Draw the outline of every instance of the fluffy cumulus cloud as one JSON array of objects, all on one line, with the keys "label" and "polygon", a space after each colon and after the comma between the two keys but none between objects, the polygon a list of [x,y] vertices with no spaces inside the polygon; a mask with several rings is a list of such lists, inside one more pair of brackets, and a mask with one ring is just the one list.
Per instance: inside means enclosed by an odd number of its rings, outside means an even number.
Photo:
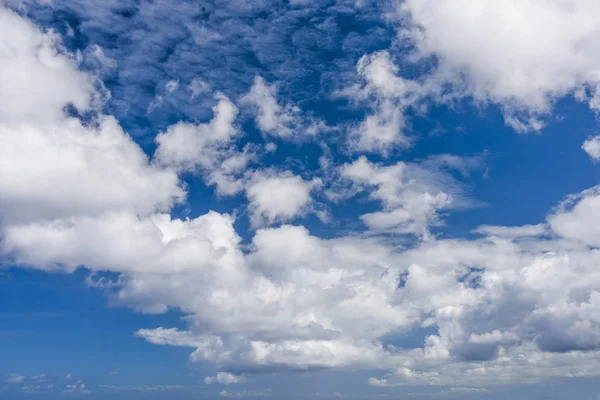
[{"label": "fluffy cumulus cloud", "polygon": [[[439,222],[438,211],[446,209],[465,207],[468,203],[463,192],[463,187],[452,175],[439,168],[447,164],[454,169],[464,166],[445,162],[448,158],[444,155],[419,163],[409,163],[400,162],[396,164],[384,166],[371,163],[363,156],[352,163],[344,165],[341,169],[342,176],[357,185],[356,191],[367,191],[369,198],[380,202],[384,210],[366,214],[360,217],[367,226],[374,231],[384,232],[407,233],[425,237],[429,237],[429,227]],[[470,163],[464,159],[466,165]]]},{"label": "fluffy cumulus cloud", "polygon": [[259,226],[276,222],[285,222],[290,220],[299,215],[306,213],[311,204],[311,198],[310,193],[313,188],[318,187],[320,182],[318,178],[311,181],[307,181],[300,177],[289,173],[279,173],[271,171],[260,171],[253,174],[246,188],[246,193],[249,201],[250,217],[252,225]]},{"label": "fluffy cumulus cloud", "polygon": [[[278,102],[276,87],[257,77],[244,97],[213,94],[212,115],[201,121],[178,121],[157,133],[151,158],[102,105],[108,94],[92,73],[85,72],[77,56],[64,49],[55,33],[46,32],[16,13],[0,7],[0,184],[0,249],[3,263],[68,273],[82,266],[101,278],[89,282],[106,290],[115,303],[146,313],[183,312],[186,328],[142,326],[135,335],[156,345],[189,347],[191,361],[207,364],[219,371],[205,378],[205,384],[245,384],[262,372],[330,368],[375,370],[367,383],[374,386],[427,385],[465,385],[450,392],[481,392],[480,385],[540,382],[551,377],[597,377],[600,367],[600,188],[595,187],[567,197],[539,223],[521,226],[482,225],[465,238],[437,235],[447,213],[472,206],[465,181],[483,162],[482,157],[461,157],[445,154],[409,161],[386,161],[390,148],[408,148],[414,141],[405,134],[405,113],[423,111],[428,98],[446,101],[445,83],[451,82],[478,101],[499,103],[508,119],[524,129],[533,128],[558,97],[573,92],[595,106],[597,6],[593,1],[487,2],[465,5],[459,1],[406,0],[400,8],[414,26],[408,33],[419,57],[435,55],[438,62],[424,79],[403,79],[389,52],[375,52],[358,59],[355,80],[340,91],[353,102],[369,104],[365,119],[344,129],[350,148],[343,161],[307,171],[288,161],[265,166],[255,162],[278,152],[277,146],[245,142],[238,109],[250,107],[263,138],[304,135],[314,121],[296,106]],[[184,180],[198,175],[221,196],[243,194],[246,215],[212,211],[189,218],[177,218],[172,211],[187,201],[189,189]],[[337,201],[332,208],[354,199],[364,229],[324,236],[302,225],[302,218],[321,213],[320,195]],[[269,397],[271,391],[221,391],[221,397]],[[13,374],[6,380],[12,384],[43,384],[45,378]],[[199,79],[185,96],[191,98],[212,90]],[[172,78],[163,84],[167,93],[182,91],[185,83]],[[398,345],[405,336],[425,331],[422,343]],[[64,392],[87,393],[86,383],[72,381]],[[248,217],[249,232],[236,231],[236,218]],[[560,22],[572,27],[567,34],[553,28]],[[594,138],[583,147],[594,158]],[[540,36],[554,46],[538,46]],[[360,205],[371,202],[377,205],[365,211]],[[196,41],[211,36],[197,31]],[[102,273],[113,272],[111,281]]]},{"label": "fluffy cumulus cloud", "polygon": [[81,112],[92,111],[94,104],[90,101],[99,93],[93,89],[89,76],[78,71],[75,58],[63,52],[52,33],[41,33],[39,29],[7,9],[0,9],[4,34],[0,45],[3,49],[1,67],[8,72],[3,73],[3,94],[8,95],[0,107],[0,157],[2,164],[0,182],[1,192],[2,220],[25,224],[34,221],[50,221],[71,216],[96,215],[106,212],[130,212],[142,215],[159,210],[165,211],[185,197],[175,173],[151,166],[147,156],[122,129],[113,117],[101,115],[91,123],[84,123],[79,119],[68,115],[65,111],[66,105],[73,105]]},{"label": "fluffy cumulus cloud", "polygon": [[217,192],[222,195],[234,195],[243,189],[243,183],[242,176],[247,166],[256,156],[256,151],[249,146],[241,150],[236,147],[236,138],[239,132],[234,123],[239,109],[224,95],[218,93],[214,96],[218,102],[213,108],[213,117],[210,122],[196,124],[180,122],[169,127],[166,132],[158,134],[155,140],[158,146],[155,152],[154,157],[156,164],[179,173],[188,172],[196,172],[203,175],[207,183],[216,186]]},{"label": "fluffy cumulus cloud", "polygon": [[[176,305],[190,312],[192,324],[189,332],[163,328],[139,331],[139,335],[154,343],[193,347],[192,359],[249,371],[272,366],[285,366],[299,369],[352,366],[389,369],[391,373],[369,380],[371,384],[381,386],[420,384],[483,384],[538,381],[551,376],[594,376],[600,355],[596,316],[599,282],[595,267],[598,257],[592,233],[583,237],[580,232],[562,227],[587,222],[597,210],[583,206],[598,199],[596,191],[581,194],[569,208],[560,209],[548,216],[549,236],[541,236],[545,230],[529,228],[479,229],[485,236],[478,240],[432,239],[412,249],[403,250],[368,239],[344,237],[327,241],[314,236],[301,227],[285,226],[260,230],[254,236],[251,253],[240,258],[235,282],[210,283],[211,293],[194,291],[202,281],[192,275],[152,277],[143,273],[125,284],[123,292],[139,301],[149,301],[148,290],[165,299],[164,304]],[[426,336],[424,347],[404,348],[383,345],[382,338],[391,335],[400,336],[419,327],[437,327],[436,333]],[[178,284],[177,290],[165,290],[172,280]],[[209,382],[219,382],[218,376],[209,378]],[[521,240],[524,236],[537,238]]]},{"label": "fluffy cumulus cloud", "polygon": [[553,215],[549,218],[549,222],[554,231],[564,236],[590,246],[600,246],[600,240],[597,239],[599,231],[597,222],[599,217],[595,214],[600,204],[600,187],[594,187],[576,195],[569,196],[559,207],[560,212]]},{"label": "fluffy cumulus cloud", "polygon": [[233,124],[238,111],[236,106],[225,96],[220,94],[216,96],[218,103],[213,109],[214,117],[209,123],[196,125],[192,124],[180,123],[169,127],[168,131],[157,135],[156,140],[158,147],[154,156],[159,164],[168,165],[183,170],[193,170],[198,167],[210,169],[214,168],[214,164],[218,162],[221,155],[226,148],[222,148],[231,142],[237,131]]},{"label": "fluffy cumulus cloud", "polygon": [[1,34],[3,38],[0,49],[2,60],[0,64],[0,85],[2,86],[0,118],[4,123],[17,123],[27,121],[34,121],[39,123],[53,122],[62,115],[62,106],[69,103],[81,110],[89,109],[92,105],[96,93],[92,90],[94,82],[85,74],[80,73],[75,63],[75,57],[64,54],[60,45],[60,39],[54,33],[40,34],[38,28],[9,10],[2,9],[0,15]]},{"label": "fluffy cumulus cloud", "polygon": [[520,132],[540,130],[557,99],[565,95],[574,95],[597,111],[599,105],[597,90],[600,81],[599,56],[600,22],[594,17],[600,10],[600,5],[594,0],[553,0],[501,1],[486,0],[475,3],[465,0],[407,0],[399,5],[400,14],[410,19],[410,24],[400,37],[408,36],[414,41],[417,57],[435,56],[438,64],[433,79],[442,77],[465,95],[471,96],[478,102],[499,104],[504,110],[506,122]]}]

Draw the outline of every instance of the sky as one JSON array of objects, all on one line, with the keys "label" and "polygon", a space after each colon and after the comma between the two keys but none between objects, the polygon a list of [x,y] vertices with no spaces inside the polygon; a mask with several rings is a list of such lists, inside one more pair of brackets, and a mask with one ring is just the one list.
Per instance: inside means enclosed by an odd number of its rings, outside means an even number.
[{"label": "sky", "polygon": [[600,4],[595,0],[229,0],[0,0],[0,399],[8,399],[328,399],[477,399],[600,399],[600,39]]}]

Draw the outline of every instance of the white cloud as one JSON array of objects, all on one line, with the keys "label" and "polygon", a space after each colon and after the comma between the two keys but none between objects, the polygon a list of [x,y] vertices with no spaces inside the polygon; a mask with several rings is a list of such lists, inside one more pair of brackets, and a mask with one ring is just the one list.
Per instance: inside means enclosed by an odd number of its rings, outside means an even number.
[{"label": "white cloud", "polygon": [[238,397],[236,398],[243,397],[263,397],[270,396],[272,392],[270,388],[266,390],[262,391],[249,391],[233,392],[229,392],[225,390],[220,391],[219,394],[220,397]]},{"label": "white cloud", "polygon": [[165,85],[165,90],[170,93],[171,93],[178,90],[179,86],[179,81],[177,80],[169,80]]},{"label": "white cloud", "polygon": [[[398,4],[399,16],[405,23],[398,36],[399,45],[413,44],[415,49],[408,60],[416,63],[436,57],[436,62],[428,72],[416,78],[404,78],[386,50],[363,56],[357,64],[357,71],[362,83],[344,92],[352,99],[360,102],[368,99],[373,110],[361,123],[350,130],[350,144],[357,151],[377,152],[385,155],[394,149],[410,147],[414,140],[409,136],[405,113],[410,108],[419,113],[430,103],[448,103],[454,100],[469,97],[479,104],[495,103],[503,109],[505,123],[520,133],[539,131],[545,126],[556,101],[565,95],[574,95],[578,100],[587,102],[592,110],[599,110],[600,64],[599,52],[600,24],[593,16],[600,11],[600,6],[593,0],[578,1],[530,0],[520,2],[484,0],[474,5],[465,0],[409,0]],[[564,27],[558,32],[556,26]]]},{"label": "white cloud", "polygon": [[58,36],[52,33],[42,34],[38,28],[13,12],[0,7],[0,53],[3,54],[0,64],[0,121],[7,124],[34,123],[51,123],[62,118],[62,107],[71,103],[81,111],[89,110],[100,97],[93,89],[93,82],[89,76],[79,71],[74,57],[68,56],[62,51]]},{"label": "white cloud", "polygon": [[367,118],[351,131],[351,147],[355,148],[362,151],[387,153],[392,145],[397,145],[400,147],[409,147],[411,143],[410,138],[402,133],[405,126],[404,117],[401,109],[397,108],[392,102],[384,101],[378,107],[376,112],[366,117]]},{"label": "white cloud", "polygon": [[70,384],[66,385],[64,390],[61,392],[66,393],[71,393],[88,394],[92,392],[87,388],[87,387],[85,383],[79,383],[75,384]]},{"label": "white cloud", "polygon": [[0,9],[1,28],[4,32],[0,37],[0,47],[5,55],[0,62],[2,95],[10,96],[0,102],[0,217],[6,223],[21,223],[47,221],[74,216],[97,216],[105,212],[128,212],[145,215],[158,211],[165,211],[185,197],[176,174],[150,165],[146,156],[133,140],[123,131],[114,118],[99,114],[89,125],[66,115],[63,109],[68,103],[72,103],[82,110],[90,110],[91,100],[97,96],[88,77],[79,71],[68,56],[63,54],[55,37],[41,32],[27,21],[7,10]]},{"label": "white cloud", "polygon": [[267,171],[255,171],[246,187],[246,195],[249,201],[249,208],[251,224],[255,227],[289,221],[298,216],[304,215],[311,204],[311,191],[320,184],[320,180],[305,181],[299,176],[286,172]]},{"label": "white cloud", "polygon": [[40,382],[44,382],[49,380],[49,376],[47,374],[43,373],[41,374],[32,376],[31,378],[33,381]]},{"label": "white cloud", "polygon": [[208,123],[195,124],[180,122],[169,127],[166,132],[160,133],[155,139],[158,146],[154,156],[157,164],[166,167],[170,167],[180,172],[187,171],[199,171],[203,173],[207,183],[216,185],[218,193],[222,195],[234,195],[243,189],[242,175],[248,164],[255,156],[254,152],[248,147],[242,151],[238,151],[233,144],[239,133],[234,123],[239,110],[228,98],[221,94],[216,94],[217,105],[213,107],[214,118]]},{"label": "white cloud", "polygon": [[53,389],[53,385],[41,385],[33,384],[31,385],[25,385],[21,386],[21,390],[23,393],[30,394],[37,394],[48,393]]},{"label": "white cloud", "polygon": [[193,170],[199,167],[210,168],[217,162],[221,151],[229,145],[232,139],[238,132],[233,124],[238,112],[237,107],[225,96],[217,94],[218,104],[213,108],[214,116],[210,123],[202,124],[178,123],[169,127],[167,131],[156,136],[157,149],[155,155],[157,162],[163,165],[172,166],[182,170]]},{"label": "white cloud", "polygon": [[187,88],[191,93],[190,100],[193,100],[200,96],[200,95],[205,93],[210,92],[211,89],[210,84],[198,78],[194,78],[190,83]]},{"label": "white cloud", "polygon": [[327,393],[322,393],[318,392],[313,395],[314,396],[320,398],[345,398],[350,396],[343,394],[339,392]]},{"label": "white cloud", "polygon": [[2,165],[0,169],[0,200],[2,219],[10,221],[30,221],[49,220],[71,216],[96,215],[108,211],[127,211],[143,215],[158,211],[166,211],[175,203],[184,199],[185,195],[174,172],[157,168],[149,164],[147,158],[138,146],[123,131],[113,118],[101,116],[96,126],[85,126],[77,119],[66,119],[58,123],[39,125],[24,122],[17,125],[0,123],[0,157]]},{"label": "white cloud", "polygon": [[[11,255],[19,262],[46,268],[58,268],[73,269],[82,264],[93,270],[111,270],[121,272],[144,271],[148,272],[197,270],[224,262],[231,257],[237,257],[239,239],[232,226],[233,219],[229,216],[211,212],[194,219],[184,220],[173,219],[167,214],[157,214],[141,219],[129,213],[107,214],[100,217],[85,217],[51,221],[9,225],[4,228],[3,250]],[[180,253],[184,247],[187,253]],[[191,254],[196,255],[188,259]]]},{"label": "white cloud", "polygon": [[245,377],[241,375],[237,375],[226,372],[219,372],[214,376],[207,376],[204,381],[207,384],[215,384],[217,383],[223,385],[227,385],[243,383],[247,381]]},{"label": "white cloud", "polygon": [[600,160],[600,136],[596,136],[587,140],[583,143],[582,148],[593,160]]},{"label": "white cloud", "polygon": [[253,85],[248,93],[240,99],[242,103],[250,105],[256,111],[256,122],[258,127],[263,134],[282,139],[300,140],[310,136],[315,135],[323,131],[327,131],[332,129],[319,120],[303,114],[302,110],[297,106],[292,103],[281,106],[277,98],[278,88],[276,84],[268,85],[262,77],[256,75]]},{"label": "white cloud", "polygon": [[[519,131],[540,130],[544,123],[537,117],[542,117],[550,112],[555,101],[562,96],[587,90],[589,95],[579,94],[580,99],[588,97],[590,107],[596,108],[593,95],[600,80],[600,23],[594,16],[600,12],[600,4],[594,0],[549,0],[503,1],[485,0],[474,3],[467,0],[407,0],[399,6],[402,15],[409,16],[411,23],[408,34],[415,44],[417,57],[436,56],[439,62],[438,70],[433,73],[433,80],[443,75],[445,80],[455,85],[455,89],[473,97],[478,102],[499,104],[504,110],[507,123]],[[405,30],[401,38],[408,37]]]},{"label": "white cloud", "polygon": [[437,222],[438,210],[462,206],[467,204],[459,184],[448,174],[438,169],[437,162],[420,164],[399,162],[393,165],[385,166],[370,163],[366,157],[362,156],[353,163],[344,165],[342,169],[342,176],[359,185],[360,189],[368,190],[370,198],[381,202],[383,211],[369,213],[360,217],[370,229],[377,231],[392,231],[398,233],[409,233],[427,237],[429,233],[429,227]]},{"label": "white cloud", "polygon": [[410,135],[410,124],[406,115],[409,110],[418,115],[424,114],[431,102],[448,103],[463,96],[462,92],[448,91],[447,80],[451,78],[447,72],[439,71],[434,75],[428,74],[412,79],[403,77],[399,68],[388,51],[385,50],[362,56],[357,63],[356,67],[358,82],[337,94],[347,97],[354,103],[369,107],[370,111],[359,124],[351,127],[349,131],[349,148],[355,152],[372,152],[386,157],[392,154],[394,150],[411,148],[417,137]]},{"label": "white cloud", "polygon": [[141,337],[154,344],[189,347],[202,347],[209,338],[197,337],[189,332],[180,330],[173,328],[168,329],[162,328],[158,328],[154,329],[140,329],[136,334],[136,336]]},{"label": "white cloud", "polygon": [[120,386],[110,385],[99,385],[99,389],[114,391],[122,391],[147,392],[151,393],[158,392],[173,391],[177,391],[185,389],[186,387],[182,385],[124,385]]},{"label": "white cloud", "polygon": [[417,84],[398,76],[398,68],[391,59],[387,50],[364,56],[357,62],[357,72],[362,82],[358,85],[345,91],[345,94],[355,101],[360,102],[370,100],[373,105],[373,113],[366,116],[364,120],[350,131],[350,147],[357,151],[379,152],[386,155],[393,146],[403,148],[410,147],[413,141],[405,132],[405,125],[404,110],[413,102],[417,101],[414,95]]},{"label": "white cloud", "polygon": [[513,333],[507,332],[502,332],[498,330],[494,330],[494,331],[481,334],[471,334],[468,340],[469,343],[478,344],[493,344],[502,343],[508,341],[516,340],[518,336]]},{"label": "white cloud", "polygon": [[101,46],[96,45],[92,45],[90,48],[90,52],[91,56],[95,61],[100,72],[104,72],[108,70],[111,70],[117,67],[117,61],[107,56]]},{"label": "white cloud", "polygon": [[490,236],[494,236],[514,238],[520,237],[535,236],[540,236],[546,233],[547,229],[545,225],[541,224],[536,225],[528,225],[516,227],[496,226],[483,225],[477,228],[474,232]]},{"label": "white cloud", "polygon": [[10,375],[7,380],[8,383],[21,383],[25,382],[26,377],[22,375],[15,373],[14,373]]},{"label": "white cloud", "polygon": [[453,387],[449,389],[450,394],[451,393],[466,394],[487,392],[487,389],[483,388],[479,388],[461,387]]},{"label": "white cloud", "polygon": [[558,234],[568,239],[580,241],[582,243],[591,246],[600,246],[600,214],[597,212],[600,207],[600,187],[596,186],[577,195],[569,196],[558,208],[557,212],[551,215],[548,220],[551,227]]},{"label": "white cloud", "polygon": [[258,126],[263,133],[277,137],[283,138],[292,136],[300,121],[300,111],[298,107],[290,105],[283,107],[278,103],[277,96],[277,89],[276,85],[269,86],[262,77],[256,76],[254,83],[249,92],[242,99],[242,101],[251,105],[256,109],[257,113],[256,118]]},{"label": "white cloud", "polygon": [[[218,336],[162,329],[140,331],[139,335],[155,343],[196,347],[191,360],[210,362],[234,366],[254,366],[287,365],[293,368],[330,367],[349,365],[362,365],[384,360],[381,347],[370,340],[356,340],[360,338],[373,338],[410,321],[410,310],[394,310],[389,303],[397,285],[397,272],[385,270],[392,262],[385,262],[387,249],[369,241],[350,239],[329,242],[310,236],[304,229],[288,226],[258,231],[253,244],[254,251],[247,262],[241,259],[226,267],[213,268],[211,279],[201,278],[206,273],[164,274],[154,277],[148,274],[136,274],[123,289],[122,299],[136,304],[157,300],[157,290],[172,299],[162,298],[169,304],[179,304],[193,312],[190,321],[209,327],[212,332],[219,332]],[[179,281],[177,290],[164,289]],[[274,276],[271,281],[258,271]],[[282,268],[281,260],[288,266]]]},{"label": "white cloud", "polygon": [[368,379],[368,384],[372,386],[380,387],[384,387],[388,386],[388,382],[387,379],[380,379],[372,377]]},{"label": "white cloud", "polygon": [[523,134],[531,132],[538,132],[542,130],[545,125],[543,121],[536,117],[530,116],[521,117],[517,117],[511,114],[514,110],[506,110],[505,113],[508,113],[504,118],[506,124],[512,128],[517,132]]}]

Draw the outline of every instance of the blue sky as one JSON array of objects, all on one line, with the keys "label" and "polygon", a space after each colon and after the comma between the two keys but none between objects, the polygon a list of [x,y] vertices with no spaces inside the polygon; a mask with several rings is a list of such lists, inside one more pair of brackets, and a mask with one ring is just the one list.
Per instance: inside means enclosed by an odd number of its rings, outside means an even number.
[{"label": "blue sky", "polygon": [[261,399],[598,399],[600,362],[600,207],[598,114],[600,106],[600,6],[593,0],[496,1],[442,0],[290,0],[176,1],[0,0],[0,399],[176,399],[256,398]]}]

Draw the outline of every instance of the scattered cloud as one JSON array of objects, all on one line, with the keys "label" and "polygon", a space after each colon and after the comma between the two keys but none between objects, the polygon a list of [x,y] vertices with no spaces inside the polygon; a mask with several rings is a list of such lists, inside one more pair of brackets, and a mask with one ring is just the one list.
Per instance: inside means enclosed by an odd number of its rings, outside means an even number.
[{"label": "scattered cloud", "polygon": [[343,394],[339,392],[327,393],[322,393],[318,392],[314,394],[314,397],[321,398],[335,398],[333,399],[340,398],[345,398],[350,396]]},{"label": "scattered cloud", "polygon": [[297,107],[289,105],[284,107],[280,106],[277,99],[277,89],[275,85],[268,86],[262,77],[257,76],[251,89],[242,99],[242,101],[251,105],[256,108],[256,120],[258,126],[263,133],[277,137],[291,137],[294,133],[294,129],[299,123],[300,115],[299,117],[300,109]]},{"label": "scattered cloud", "polygon": [[528,225],[517,227],[495,226],[483,225],[477,228],[474,232],[489,236],[494,236],[512,238],[535,236],[539,236],[544,235],[547,231],[547,227],[543,224],[536,225]]},{"label": "scattered cloud", "polygon": [[7,378],[7,386],[0,386],[0,391],[6,391],[15,395],[23,394],[30,395],[34,394],[39,395],[50,395],[58,393],[66,393],[86,395],[92,392],[83,381],[79,380],[73,383],[73,376],[70,374],[65,376],[64,381],[48,374],[44,373],[36,375],[27,376],[14,373]]},{"label": "scattered cloud", "polygon": [[582,149],[589,155],[592,160],[600,160],[600,136],[596,136],[587,140],[586,140],[582,146]]},{"label": "scattered cloud", "polygon": [[222,153],[227,147],[238,132],[233,124],[238,112],[236,106],[225,96],[217,94],[218,104],[213,108],[214,116],[208,124],[197,124],[179,123],[170,127],[166,132],[159,134],[156,138],[158,147],[155,153],[155,158],[158,164],[174,167],[178,170],[193,170],[197,168],[213,169],[217,163],[221,162]]},{"label": "scattered cloud", "polygon": [[25,382],[26,377],[22,375],[15,373],[14,373],[10,375],[9,376],[7,380],[8,383],[21,383]]},{"label": "scattered cloud", "polygon": [[243,397],[266,397],[271,395],[271,389],[266,389],[268,390],[260,391],[250,391],[232,392],[224,390],[218,393],[220,397],[234,397],[238,398]]},{"label": "scattered cloud", "polygon": [[387,51],[382,51],[369,55],[364,56],[357,62],[357,74],[362,82],[342,92],[355,102],[373,102],[373,113],[368,115],[361,123],[350,130],[350,147],[357,151],[376,152],[386,154],[395,146],[406,149],[412,145],[413,139],[407,135],[405,118],[404,113],[413,101],[417,101],[416,94],[419,88],[417,83],[398,76],[398,68],[393,62]]},{"label": "scattered cloud", "polygon": [[241,103],[250,105],[254,109],[256,116],[256,123],[261,132],[266,135],[281,139],[302,140],[323,131],[331,130],[323,122],[314,118],[304,115],[299,107],[295,105],[289,104],[281,106],[277,97],[278,92],[276,84],[268,85],[262,77],[256,76],[253,84],[249,92],[241,98]]},{"label": "scattered cloud", "polygon": [[119,386],[111,385],[101,385],[97,388],[104,390],[112,391],[137,392],[150,392],[148,393],[156,392],[175,391],[179,391],[185,389],[186,387],[182,385],[123,385]]},{"label": "scattered cloud", "polygon": [[247,381],[247,380],[244,376],[232,374],[227,372],[219,372],[214,376],[207,376],[204,381],[207,384],[216,384],[227,385],[243,383]]},{"label": "scattered cloud", "polygon": [[88,394],[92,392],[90,391],[84,383],[79,383],[75,384],[68,384],[62,392],[64,393],[68,393],[75,394],[73,393],[82,394]]}]

